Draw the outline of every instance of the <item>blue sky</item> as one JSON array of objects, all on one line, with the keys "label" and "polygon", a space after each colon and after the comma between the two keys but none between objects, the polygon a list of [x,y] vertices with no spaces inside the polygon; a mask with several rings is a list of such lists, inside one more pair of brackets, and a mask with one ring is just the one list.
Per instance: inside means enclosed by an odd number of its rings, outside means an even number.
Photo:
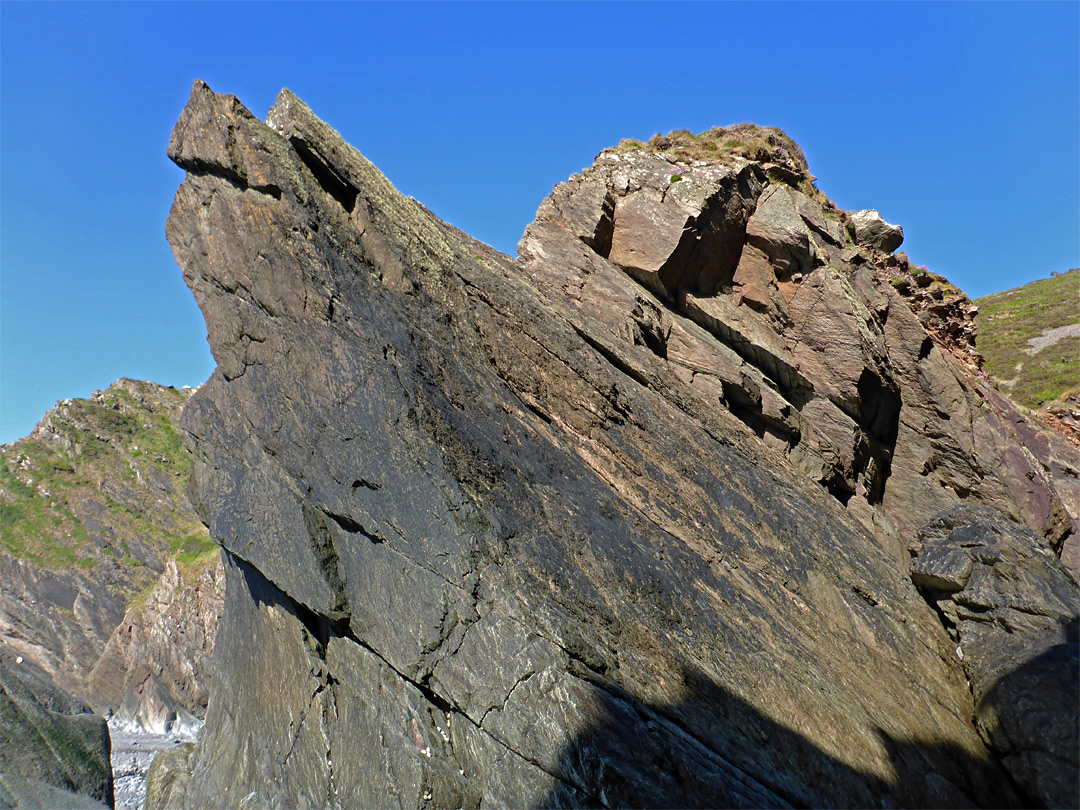
[{"label": "blue sky", "polygon": [[550,187],[589,164],[596,153],[622,138],[747,121],[782,127],[803,146],[821,189],[846,209],[877,208],[888,221],[904,225],[910,258],[948,276],[974,298],[1080,265],[1080,3],[723,3],[664,4],[283,3],[4,3],[0,4],[0,442],[23,436],[59,397],[84,396],[121,376],[197,386],[213,370],[202,321],[164,239],[164,222],[182,173],[164,157],[169,134],[197,76],[219,92],[234,92],[260,118],[287,85],[385,172],[399,188],[467,232],[509,253]]}]

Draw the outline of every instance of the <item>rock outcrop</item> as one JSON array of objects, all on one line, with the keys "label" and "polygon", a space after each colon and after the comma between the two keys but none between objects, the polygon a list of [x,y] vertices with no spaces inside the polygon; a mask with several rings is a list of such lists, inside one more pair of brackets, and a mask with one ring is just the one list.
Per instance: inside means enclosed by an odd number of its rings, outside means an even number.
[{"label": "rock outcrop", "polygon": [[110,767],[110,738],[105,720],[93,714],[86,704],[27,671],[18,672],[0,660],[0,808],[104,808],[113,804],[113,782]]},{"label": "rock outcrop", "polygon": [[[1058,549],[1077,529],[1063,500],[1060,482],[1026,447],[1033,422],[977,377],[973,314],[966,298],[941,278],[875,247],[872,239],[853,245],[843,224],[853,219],[832,207],[810,184],[806,167],[792,160],[795,187],[770,179],[764,166],[733,156],[724,161],[684,160],[679,149],[657,152],[614,150],[602,153],[591,168],[555,189],[524,236],[518,251],[528,270],[555,287],[581,312],[603,322],[611,336],[649,349],[711,404],[724,405],[758,435],[831,492],[901,562],[919,525],[937,512],[971,499],[993,506],[1026,523]],[[664,283],[659,285],[615,248],[622,240],[659,244],[658,231],[669,251],[650,260]],[[728,233],[691,204],[688,219],[670,218],[640,208],[650,198],[656,211],[689,207],[685,201],[714,200],[709,210],[733,209],[716,217],[733,225],[722,250],[717,235]],[[641,283],[620,282],[617,289],[592,267],[605,258]],[[1080,455],[1053,442],[1074,477],[1080,468]],[[638,207],[633,217],[619,219],[628,199]],[[611,231],[611,248],[594,234]]]},{"label": "rock outcrop", "polygon": [[517,262],[471,239],[406,197],[287,90],[262,124],[237,101],[198,82],[172,136],[168,153],[187,173],[170,214],[167,236],[204,315],[218,370],[184,410],[197,509],[224,550],[227,586],[207,722],[196,745],[157,759],[149,777],[150,806],[432,807],[529,806],[999,806],[1028,800],[974,728],[975,707],[955,642],[910,580],[908,547],[934,513],[965,501],[989,504],[1026,523],[1049,549],[1074,531],[1051,479],[960,363],[943,350],[884,276],[887,253],[850,241],[845,218],[813,188],[801,151],[777,131],[743,127],[622,144],[553,192],[522,239]]}]

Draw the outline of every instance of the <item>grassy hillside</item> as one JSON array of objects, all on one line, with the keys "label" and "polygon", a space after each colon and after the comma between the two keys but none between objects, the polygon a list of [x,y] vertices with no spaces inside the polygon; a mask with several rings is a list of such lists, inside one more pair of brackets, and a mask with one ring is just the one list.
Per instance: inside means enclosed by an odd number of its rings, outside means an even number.
[{"label": "grassy hillside", "polygon": [[123,379],[89,399],[64,400],[45,416],[30,436],[0,448],[0,550],[52,572],[78,566],[90,577],[97,568],[109,568],[106,578],[126,599],[153,581],[167,557],[178,553],[189,559],[215,549],[184,494],[190,467],[190,457],[181,442],[176,423],[190,392]]},{"label": "grassy hillside", "polygon": [[1080,268],[975,300],[979,308],[977,346],[986,359],[984,368],[1016,402],[1033,409],[1041,408],[1080,388]]}]

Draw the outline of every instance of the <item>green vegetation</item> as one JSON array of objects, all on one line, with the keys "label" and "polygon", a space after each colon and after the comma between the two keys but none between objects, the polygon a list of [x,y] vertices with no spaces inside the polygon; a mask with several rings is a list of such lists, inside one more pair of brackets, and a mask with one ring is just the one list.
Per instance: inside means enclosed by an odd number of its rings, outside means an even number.
[{"label": "green vegetation", "polygon": [[671,131],[667,135],[657,134],[644,143],[634,139],[625,139],[608,151],[619,153],[642,150],[673,156],[685,161],[701,160],[724,163],[736,156],[749,160],[774,163],[784,166],[809,185],[809,172],[805,157],[800,147],[777,127],[762,127],[752,124],[740,124],[728,127],[716,127],[697,134],[684,129]]},{"label": "green vegetation", "polygon": [[1080,334],[1067,335],[1037,350],[1030,342],[1052,330],[1080,323],[1080,269],[1073,270],[1017,288],[978,299],[978,350],[986,357],[985,369],[1017,403],[1030,408],[1040,408],[1080,390]]},{"label": "green vegetation", "polygon": [[154,573],[130,551],[135,543],[160,559],[175,553],[190,561],[203,557],[210,542],[184,494],[190,470],[190,456],[184,447],[176,423],[188,395],[174,389],[124,379],[92,398],[64,400],[47,414],[39,431],[4,448],[0,460],[0,550],[53,571],[77,566],[91,573],[100,563],[123,567],[121,591],[141,588]]},{"label": "green vegetation", "polygon": [[178,563],[191,563],[201,560],[217,551],[218,547],[205,532],[200,534],[194,533],[181,538],[177,538],[170,542],[169,549],[174,553]]},{"label": "green vegetation", "polygon": [[[45,497],[41,491],[26,483],[10,472],[6,467],[0,467],[0,490],[11,496],[0,504],[0,545],[10,553],[49,568],[65,568],[76,563],[86,566],[85,555],[81,559],[79,553],[91,540],[82,524],[62,505]],[[35,483],[47,492],[56,479],[43,474]]]}]

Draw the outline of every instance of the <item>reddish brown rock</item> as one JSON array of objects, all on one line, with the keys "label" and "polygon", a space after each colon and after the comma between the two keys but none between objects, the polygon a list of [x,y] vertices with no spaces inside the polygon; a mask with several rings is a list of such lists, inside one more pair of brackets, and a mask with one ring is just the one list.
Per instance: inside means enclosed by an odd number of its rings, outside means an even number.
[{"label": "reddish brown rock", "polygon": [[[842,501],[903,565],[913,533],[931,515],[973,497],[1024,521],[1057,548],[1076,531],[1063,499],[1071,501],[1066,470],[1079,468],[1066,449],[1057,449],[1059,472],[1051,474],[1048,452],[1025,449],[1036,437],[1016,428],[1030,423],[1015,407],[993,396],[977,376],[980,358],[974,350],[974,309],[967,297],[936,275],[913,271],[904,255],[886,255],[872,238],[858,250],[845,244],[835,208],[821,198],[781,184],[747,186],[745,198],[725,184],[736,169],[749,179],[762,176],[750,163],[675,162],[681,181],[671,185],[672,157],[647,151],[603,153],[586,173],[556,188],[521,241],[518,252],[530,271],[563,290],[577,307],[606,321],[613,336],[649,347],[645,334],[626,330],[638,301],[652,293],[672,324],[657,355],[675,365],[705,399],[723,403],[769,445],[782,452]],[[752,207],[738,263],[713,294],[700,292],[681,271],[660,279],[680,255],[680,239],[690,240],[694,225],[670,214],[677,208],[666,195],[674,185],[685,186],[716,209]],[[643,287],[611,286],[603,252],[588,249],[622,206],[634,212],[635,231],[624,238],[661,258],[644,267],[619,250],[615,264]],[[561,209],[574,211],[571,221],[547,213]],[[760,391],[768,391],[778,404],[765,406]]]},{"label": "reddish brown rock", "polygon": [[130,607],[119,626],[113,632],[87,680],[95,705],[104,710],[111,710],[119,722],[162,733],[179,726],[190,726],[204,717],[209,697],[210,669],[218,623],[222,609],[225,583],[219,555],[215,553],[209,557],[178,566],[176,560],[168,560],[162,575],[146,597]]}]

